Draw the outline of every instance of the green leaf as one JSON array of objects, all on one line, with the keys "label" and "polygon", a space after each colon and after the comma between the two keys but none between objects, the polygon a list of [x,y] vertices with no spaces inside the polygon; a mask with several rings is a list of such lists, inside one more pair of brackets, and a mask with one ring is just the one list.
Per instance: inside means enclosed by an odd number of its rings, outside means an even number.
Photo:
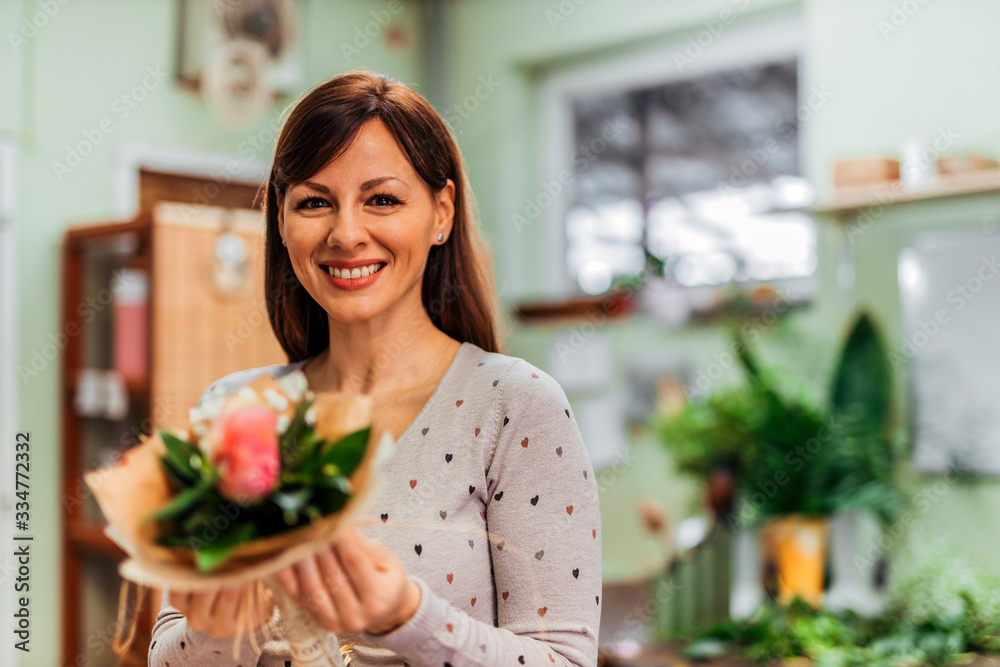
[{"label": "green leaf", "polygon": [[366,452],[370,433],[370,429],[366,428],[350,434],[333,444],[321,449],[318,468],[321,474],[325,467],[332,464],[338,469],[341,475],[350,476],[360,463]]},{"label": "green leaf", "polygon": [[190,546],[188,539],[182,535],[172,534],[167,534],[157,538],[156,541],[157,545],[172,547],[186,547]]},{"label": "green leaf", "polygon": [[193,467],[191,461],[193,455],[201,456],[197,447],[180,439],[166,431],[160,430],[159,434],[167,450],[166,456],[174,467],[175,471],[189,482],[192,483],[198,480],[200,476],[199,471]]},{"label": "green leaf", "polygon": [[279,445],[283,469],[294,469],[300,464],[303,458],[306,443],[301,441],[304,434],[314,432],[305,422],[305,413],[311,406],[313,401],[302,400],[297,406],[288,428],[281,437]]},{"label": "green leaf", "polygon": [[289,452],[288,458],[284,462],[282,469],[293,475],[298,471],[304,472],[316,466],[315,462],[322,442],[311,428],[306,427],[300,434],[298,440]]},{"label": "green leaf", "polygon": [[184,535],[201,537],[208,529],[217,530],[212,525],[214,520],[218,520],[223,515],[221,507],[223,501],[217,490],[213,488],[204,495],[194,509],[181,521],[180,530]]},{"label": "green leaf", "polygon": [[761,373],[759,364],[750,349],[740,328],[736,328],[733,332],[734,339],[736,344],[737,354],[742,366],[747,374],[752,380],[760,377]]},{"label": "green leaf", "polygon": [[194,549],[197,567],[200,571],[205,572],[212,570],[224,562],[239,545],[251,541],[255,535],[255,526],[251,523],[236,524],[229,530],[223,533],[206,547]]},{"label": "green leaf", "polygon": [[717,389],[704,401],[692,401],[676,414],[659,418],[655,425],[662,437],[662,442],[670,453],[673,461],[679,471],[705,477],[709,476],[716,468],[724,468],[736,475],[740,474],[745,465],[753,461],[758,450],[756,429],[764,408],[758,392],[745,384]]},{"label": "green leaf", "polygon": [[178,486],[182,488],[189,487],[194,481],[187,478],[185,476],[182,472],[178,470],[176,466],[169,457],[165,456],[160,458],[160,461],[168,477]]},{"label": "green leaf", "polygon": [[346,503],[348,499],[348,495],[336,489],[324,488],[319,488],[316,492],[316,503],[322,511],[323,516],[331,514],[340,510]]},{"label": "green leaf", "polygon": [[889,428],[891,408],[892,375],[885,347],[871,317],[866,313],[861,313],[857,318],[842,349],[834,376],[831,397],[831,409],[836,416],[851,413],[859,414],[875,428],[884,431]]},{"label": "green leaf", "polygon": [[173,520],[182,516],[198,504],[212,488],[214,484],[214,479],[203,479],[194,487],[186,489],[179,494],[165,506],[147,516],[145,520]]}]

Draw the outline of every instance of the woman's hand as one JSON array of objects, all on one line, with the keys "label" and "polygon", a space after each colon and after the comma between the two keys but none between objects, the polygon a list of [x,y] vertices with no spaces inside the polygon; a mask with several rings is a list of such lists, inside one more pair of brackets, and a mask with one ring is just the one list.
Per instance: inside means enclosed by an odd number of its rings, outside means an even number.
[{"label": "woman's hand", "polygon": [[407,576],[404,566],[395,554],[378,542],[362,536],[348,525],[330,546],[277,573],[276,578],[288,593],[323,627],[336,634],[365,630],[373,634],[383,634],[408,621],[419,607],[421,595],[419,586]]},{"label": "woman's hand", "polygon": [[[169,598],[170,605],[178,609],[186,618],[189,628],[218,638],[234,636],[237,632],[237,613],[242,587],[237,585],[197,592],[185,591],[170,591]],[[256,608],[251,611],[251,623],[254,630],[265,623],[267,619],[262,616]]]}]

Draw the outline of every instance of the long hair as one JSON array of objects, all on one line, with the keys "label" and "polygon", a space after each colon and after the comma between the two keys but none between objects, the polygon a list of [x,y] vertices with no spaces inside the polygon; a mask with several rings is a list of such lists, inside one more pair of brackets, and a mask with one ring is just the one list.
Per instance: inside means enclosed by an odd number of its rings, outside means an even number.
[{"label": "long hair", "polygon": [[444,244],[431,246],[422,282],[422,303],[435,326],[458,341],[472,343],[489,352],[502,352],[498,304],[492,273],[492,263],[475,222],[475,205],[458,147],[446,125],[426,99],[397,81],[363,69],[342,74],[313,88],[291,111],[278,138],[263,205],[266,218],[265,245],[265,289],[270,325],[291,363],[318,354],[330,344],[327,314],[299,283],[278,232],[278,205],[288,188],[315,175],[347,149],[365,122],[379,118],[401,144],[414,169],[436,194],[452,179],[455,186],[455,205],[452,231]]}]

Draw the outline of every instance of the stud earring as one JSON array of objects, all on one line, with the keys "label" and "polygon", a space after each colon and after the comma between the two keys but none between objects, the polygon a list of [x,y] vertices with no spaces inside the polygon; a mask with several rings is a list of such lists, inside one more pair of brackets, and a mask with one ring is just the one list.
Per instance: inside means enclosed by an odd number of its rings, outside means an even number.
[{"label": "stud earring", "polygon": [[439,233],[437,239],[439,243],[442,243],[444,240],[444,235],[443,233]]},{"label": "stud earring", "polygon": [[285,239],[281,239],[283,240],[281,241],[283,246],[287,246]]}]

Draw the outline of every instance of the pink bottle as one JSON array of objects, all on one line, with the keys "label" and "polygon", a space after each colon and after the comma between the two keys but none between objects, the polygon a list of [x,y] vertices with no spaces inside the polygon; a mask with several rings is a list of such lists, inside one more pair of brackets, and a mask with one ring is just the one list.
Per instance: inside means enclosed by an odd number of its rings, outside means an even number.
[{"label": "pink bottle", "polygon": [[114,367],[130,385],[140,384],[145,381],[147,373],[148,339],[148,280],[146,271],[139,269],[122,269],[118,275],[118,280],[111,283],[115,287],[113,335],[113,352]]}]

